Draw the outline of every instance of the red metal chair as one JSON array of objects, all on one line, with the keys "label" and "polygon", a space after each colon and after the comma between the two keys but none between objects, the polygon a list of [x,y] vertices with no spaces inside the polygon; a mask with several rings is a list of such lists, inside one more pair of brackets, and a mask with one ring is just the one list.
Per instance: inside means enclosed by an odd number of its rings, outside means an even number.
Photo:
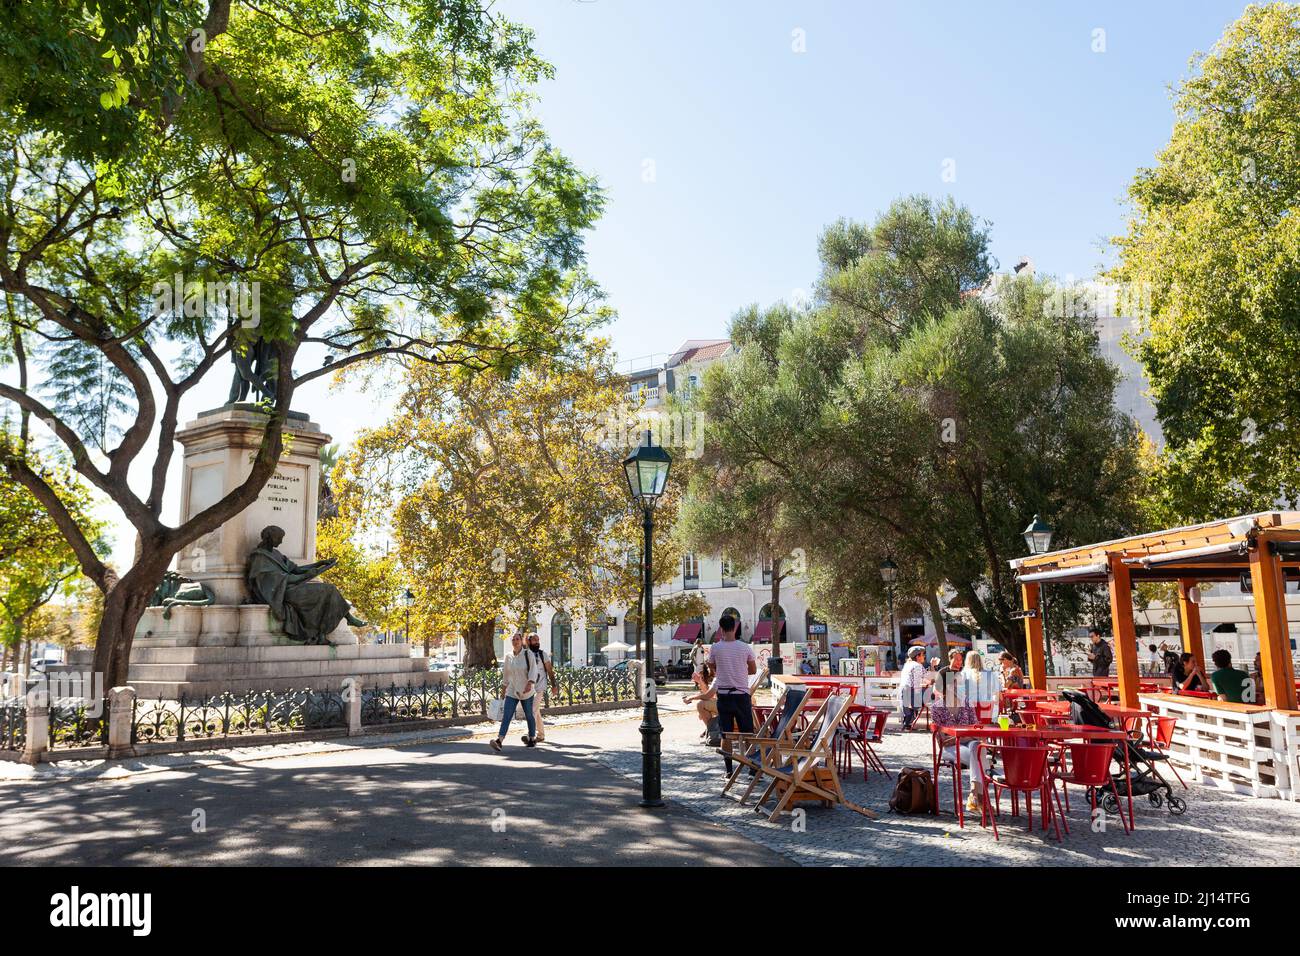
[{"label": "red metal chair", "polygon": [[[1002,762],[1002,776],[985,775],[984,780],[983,823],[987,824],[991,819],[996,839],[999,839],[996,817],[1000,810],[1000,796],[1003,791],[1011,791],[1013,799],[1013,813],[1018,812],[1015,801],[1019,794],[1025,794],[1029,832],[1033,827],[1032,793],[1039,792],[1043,816],[1042,826],[1045,830],[1049,818],[1053,823],[1058,841],[1061,841],[1061,832],[1052,803],[1048,796],[1050,777],[1048,770],[1048,748],[1044,746],[1009,746],[980,743],[975,752],[975,761],[982,762],[985,751],[994,751]],[[995,809],[990,809],[989,796],[990,785],[994,789]]]},{"label": "red metal chair", "polygon": [[[1068,819],[1061,807],[1061,799],[1055,785],[1059,781],[1065,796],[1065,809],[1069,807],[1068,783],[1087,787],[1094,816],[1097,808],[1097,788],[1109,785],[1112,781],[1110,770],[1114,749],[1112,744],[1071,743],[1064,746],[1064,752],[1068,757],[1068,763],[1063,761],[1051,774],[1051,786],[1057,809],[1064,824],[1065,833],[1069,833]],[[1123,811],[1123,801],[1117,801],[1119,805],[1119,816],[1127,834],[1132,828]]]},{"label": "red metal chair", "polygon": [[880,742],[888,712],[863,705],[850,705],[840,729],[840,734],[835,743],[836,765],[838,774],[845,777],[852,772],[852,758],[855,751],[863,762],[863,780],[867,781],[869,771],[873,770],[885,774],[887,778],[891,776],[871,746],[872,742]]},{"label": "red metal chair", "polygon": [[[1166,754],[1170,751],[1173,734],[1178,720],[1171,716],[1159,716],[1149,722],[1152,732],[1150,743],[1152,749]],[[1188,789],[1171,760],[1165,760],[1184,789]]]}]

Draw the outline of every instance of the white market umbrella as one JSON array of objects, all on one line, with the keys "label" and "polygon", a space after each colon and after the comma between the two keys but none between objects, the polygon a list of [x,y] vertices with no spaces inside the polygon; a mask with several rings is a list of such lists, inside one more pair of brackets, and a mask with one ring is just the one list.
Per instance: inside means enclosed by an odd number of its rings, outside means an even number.
[{"label": "white market umbrella", "polygon": [[608,653],[614,651],[626,652],[634,649],[632,645],[622,642],[615,641],[601,647],[601,652]]}]

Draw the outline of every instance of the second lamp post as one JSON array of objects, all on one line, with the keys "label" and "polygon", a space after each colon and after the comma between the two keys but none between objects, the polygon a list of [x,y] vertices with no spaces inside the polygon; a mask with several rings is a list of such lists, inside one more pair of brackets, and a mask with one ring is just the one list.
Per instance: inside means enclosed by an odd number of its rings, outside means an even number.
[{"label": "second lamp post", "polygon": [[623,463],[631,496],[642,507],[644,539],[643,574],[644,603],[643,614],[644,645],[643,684],[643,719],[640,729],[642,739],[643,780],[641,806],[660,807],[664,805],[661,795],[661,725],[658,717],[654,676],[653,587],[652,560],[653,514],[655,505],[664,492],[672,458],[665,449],[653,443],[651,432],[646,429],[642,443]]},{"label": "second lamp post", "polygon": [[897,656],[896,660],[897,666],[901,668],[903,659],[903,650],[901,646],[901,639],[895,637],[894,598],[894,590],[898,573],[898,567],[891,557],[887,557],[880,566],[881,577],[887,591],[889,607],[890,635],[890,641],[896,651]]}]

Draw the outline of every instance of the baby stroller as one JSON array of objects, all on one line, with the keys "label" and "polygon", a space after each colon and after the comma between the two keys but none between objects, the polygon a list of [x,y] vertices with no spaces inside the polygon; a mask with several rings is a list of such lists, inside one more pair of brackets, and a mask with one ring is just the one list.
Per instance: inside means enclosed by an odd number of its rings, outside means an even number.
[{"label": "baby stroller", "polygon": [[[1167,754],[1144,749],[1126,736],[1125,743],[1116,745],[1114,759],[1122,768],[1127,747],[1130,776],[1127,781],[1123,772],[1111,775],[1111,783],[1101,788],[1100,804],[1107,813],[1118,812],[1120,798],[1127,798],[1130,780],[1133,797],[1146,796],[1151,805],[1158,808],[1165,805],[1171,815],[1182,815],[1187,809],[1186,802],[1174,792],[1157,770],[1157,763],[1168,759]],[[1115,723],[1093,700],[1077,690],[1062,690],[1062,697],[1071,704],[1072,723],[1115,730]]]}]

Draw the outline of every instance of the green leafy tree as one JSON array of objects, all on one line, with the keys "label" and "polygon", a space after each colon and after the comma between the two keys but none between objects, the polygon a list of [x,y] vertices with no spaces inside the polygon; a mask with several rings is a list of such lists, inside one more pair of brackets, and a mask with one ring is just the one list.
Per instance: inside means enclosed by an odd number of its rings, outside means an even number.
[{"label": "green leafy tree", "polygon": [[[752,306],[736,314],[728,330],[736,354],[707,368],[699,392],[692,397],[688,410],[701,412],[705,421],[704,454],[689,479],[677,536],[691,549],[724,554],[739,571],[758,562],[771,562],[770,601],[774,615],[785,579],[806,569],[792,551],[795,540],[787,526],[788,499],[795,489],[784,463],[799,455],[801,399],[808,397],[789,387],[782,373],[780,345],[797,320],[797,312],[784,304],[764,310]],[[773,654],[776,658],[782,633],[774,623],[771,636]]]},{"label": "green leafy tree", "polygon": [[[466,642],[466,663],[473,666],[493,663],[495,622],[504,614],[522,626],[544,602],[565,611],[585,608],[600,614],[610,605],[638,606],[642,591],[640,555],[643,531],[639,515],[631,509],[620,458],[627,452],[609,437],[627,432],[619,416],[622,391],[602,343],[588,345],[576,359],[544,362],[508,377],[428,365],[410,369],[393,418],[383,426],[363,432],[338,471],[338,495],[344,515],[369,516],[357,526],[364,535],[392,530],[425,619],[434,631],[461,630]],[[676,492],[660,504],[656,535],[656,584],[670,580],[682,556],[669,537],[678,497]],[[664,624],[676,614],[701,612],[697,603],[677,601],[659,606],[655,619]]]},{"label": "green leafy tree", "polygon": [[[532,50],[530,33],[471,0],[272,0],[164,0],[150,4],[38,0],[8,8],[0,26],[0,156],[0,288],[4,292],[7,346],[0,356],[19,367],[18,382],[0,381],[0,400],[21,409],[66,448],[77,474],[115,504],[138,534],[137,560],[119,577],[96,553],[91,532],[65,505],[22,446],[8,449],[2,467],[44,506],[105,600],[94,664],[110,684],[125,682],[133,633],[151,592],[175,553],[251,505],[277,464],[285,419],[299,387],[362,362],[433,363],[502,372],[569,349],[604,313],[583,270],[581,236],[602,205],[597,187],[552,146],[530,110],[528,89],[551,70]],[[225,375],[233,356],[260,355],[266,426],[247,478],[208,508],[174,526],[161,518],[181,404],[209,374]],[[139,492],[127,475],[151,447]],[[32,361],[47,372],[39,382],[28,376]]]},{"label": "green leafy tree", "polygon": [[1126,233],[1116,240],[1120,259],[1112,274],[1147,308],[1134,352],[1145,369],[1165,443],[1153,475],[1152,522],[1167,526],[1270,508],[1282,500],[1294,507],[1300,499],[1300,217],[1300,161],[1300,7],[1288,2],[1249,6],[1208,54],[1192,59],[1192,73],[1176,88],[1174,129],[1155,166],[1140,170],[1129,190],[1131,213]]},{"label": "green leafy tree", "polygon": [[[81,583],[77,558],[43,505],[22,485],[0,472],[0,641],[7,649],[19,649],[41,629],[34,627],[44,608],[57,597],[73,598]],[[93,547],[101,559],[110,551],[102,523],[94,515],[94,500],[84,483],[65,465],[46,455],[36,467],[49,487],[55,491],[64,507],[93,535]],[[0,433],[0,449],[11,448],[19,439],[4,429]]]},{"label": "green leafy tree", "polygon": [[1055,303],[1067,300],[1047,284],[1024,278],[993,285],[985,227],[955,204],[914,197],[898,201],[871,226],[840,222],[822,238],[823,273],[817,306],[780,332],[773,384],[762,397],[762,419],[769,433],[783,438],[764,445],[769,467],[781,486],[783,548],[802,547],[810,569],[810,598],[845,626],[858,625],[884,603],[878,567],[887,554],[901,567],[899,596],[922,595],[942,633],[943,616],[933,595],[942,581],[954,589],[989,636],[1023,651],[1023,630],[1009,616],[1019,601],[1007,560],[1025,553],[1020,533],[1035,511],[1054,523],[1061,545],[1106,538],[1131,528],[1139,486],[1135,428],[1112,407],[1117,372],[1100,353],[1093,318],[1060,312]]}]

